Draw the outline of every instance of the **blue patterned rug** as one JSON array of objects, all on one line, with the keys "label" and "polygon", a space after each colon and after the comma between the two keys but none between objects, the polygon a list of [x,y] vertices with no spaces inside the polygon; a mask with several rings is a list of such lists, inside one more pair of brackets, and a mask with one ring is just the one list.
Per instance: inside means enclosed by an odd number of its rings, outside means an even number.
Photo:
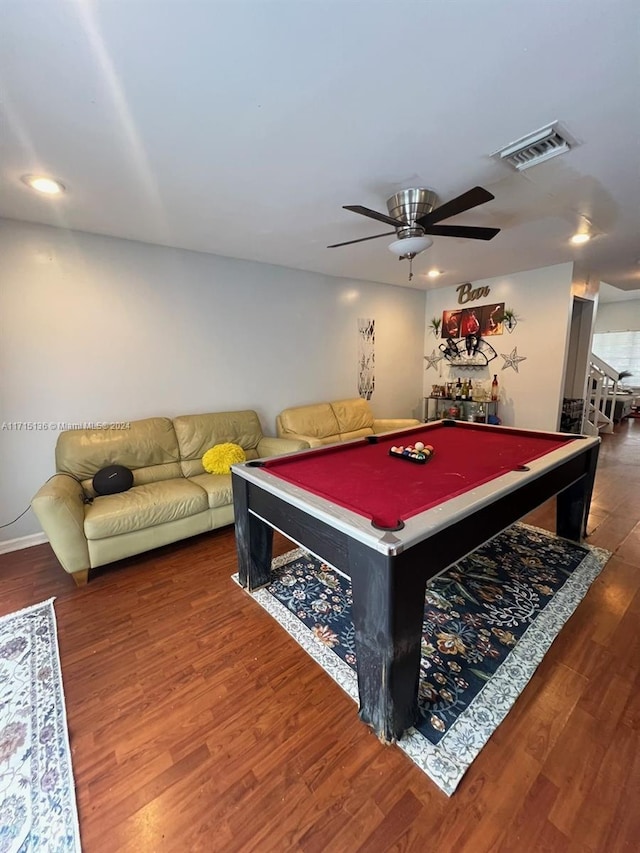
[{"label": "blue patterned rug", "polygon": [[[552,643],[610,557],[609,551],[577,544],[528,525],[515,524],[428,583],[424,611],[418,724],[397,744],[449,796],[477,755],[515,702]],[[251,594],[357,702],[356,659],[353,625],[350,618],[351,588],[349,579],[300,548],[273,561],[271,584]]]},{"label": "blue patterned rug", "polygon": [[36,851],[55,851],[59,853],[72,853],[81,849],[59,656],[52,599],[0,619],[0,853]]}]

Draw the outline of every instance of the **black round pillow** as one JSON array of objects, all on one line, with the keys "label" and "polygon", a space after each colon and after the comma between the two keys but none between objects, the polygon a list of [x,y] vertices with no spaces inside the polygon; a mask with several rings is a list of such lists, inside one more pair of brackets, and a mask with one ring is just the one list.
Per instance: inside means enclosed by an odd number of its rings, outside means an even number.
[{"label": "black round pillow", "polygon": [[95,492],[99,495],[107,495],[127,491],[133,484],[133,474],[131,470],[121,465],[111,465],[102,469],[95,474],[92,482]]}]

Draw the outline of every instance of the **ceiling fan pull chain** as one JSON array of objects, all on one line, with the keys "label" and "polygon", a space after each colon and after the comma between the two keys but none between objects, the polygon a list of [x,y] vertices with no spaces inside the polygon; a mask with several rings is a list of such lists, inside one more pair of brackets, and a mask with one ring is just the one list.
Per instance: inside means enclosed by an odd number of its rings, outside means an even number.
[{"label": "ceiling fan pull chain", "polygon": [[409,255],[409,281],[411,281],[413,277],[412,266],[413,257]]}]

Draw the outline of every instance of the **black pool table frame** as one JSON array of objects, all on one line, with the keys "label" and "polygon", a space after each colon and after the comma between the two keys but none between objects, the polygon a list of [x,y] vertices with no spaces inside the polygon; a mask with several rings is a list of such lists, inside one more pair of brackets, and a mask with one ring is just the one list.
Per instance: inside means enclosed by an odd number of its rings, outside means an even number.
[{"label": "black pool table frame", "polygon": [[273,528],[351,578],[353,593],[352,617],[355,631],[360,718],[372,727],[382,742],[392,743],[417,721],[420,650],[426,581],[557,494],[557,535],[581,542],[586,528],[595,475],[600,439],[572,435],[565,447],[529,464],[524,470],[507,474],[475,492],[467,506],[454,499],[450,521],[442,522],[442,512],[427,511],[409,533],[374,530],[367,521],[320,498],[314,497],[268,473],[260,460],[232,466],[236,540],[240,583],[250,591],[269,583],[272,554]]}]

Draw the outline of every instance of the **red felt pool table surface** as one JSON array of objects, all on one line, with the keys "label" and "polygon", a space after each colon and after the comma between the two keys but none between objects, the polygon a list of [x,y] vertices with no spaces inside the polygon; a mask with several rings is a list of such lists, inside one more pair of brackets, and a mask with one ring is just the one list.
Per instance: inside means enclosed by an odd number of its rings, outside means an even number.
[{"label": "red felt pool table surface", "polygon": [[[573,440],[576,436],[461,423],[450,425],[438,422],[407,431],[379,436],[374,443],[366,439],[305,451],[299,455],[268,459],[263,468],[281,479],[372,520],[377,526],[390,527],[398,521],[407,519],[545,455]],[[390,447],[402,443],[405,447],[418,441],[434,446],[434,454],[424,465],[388,455]]]}]

